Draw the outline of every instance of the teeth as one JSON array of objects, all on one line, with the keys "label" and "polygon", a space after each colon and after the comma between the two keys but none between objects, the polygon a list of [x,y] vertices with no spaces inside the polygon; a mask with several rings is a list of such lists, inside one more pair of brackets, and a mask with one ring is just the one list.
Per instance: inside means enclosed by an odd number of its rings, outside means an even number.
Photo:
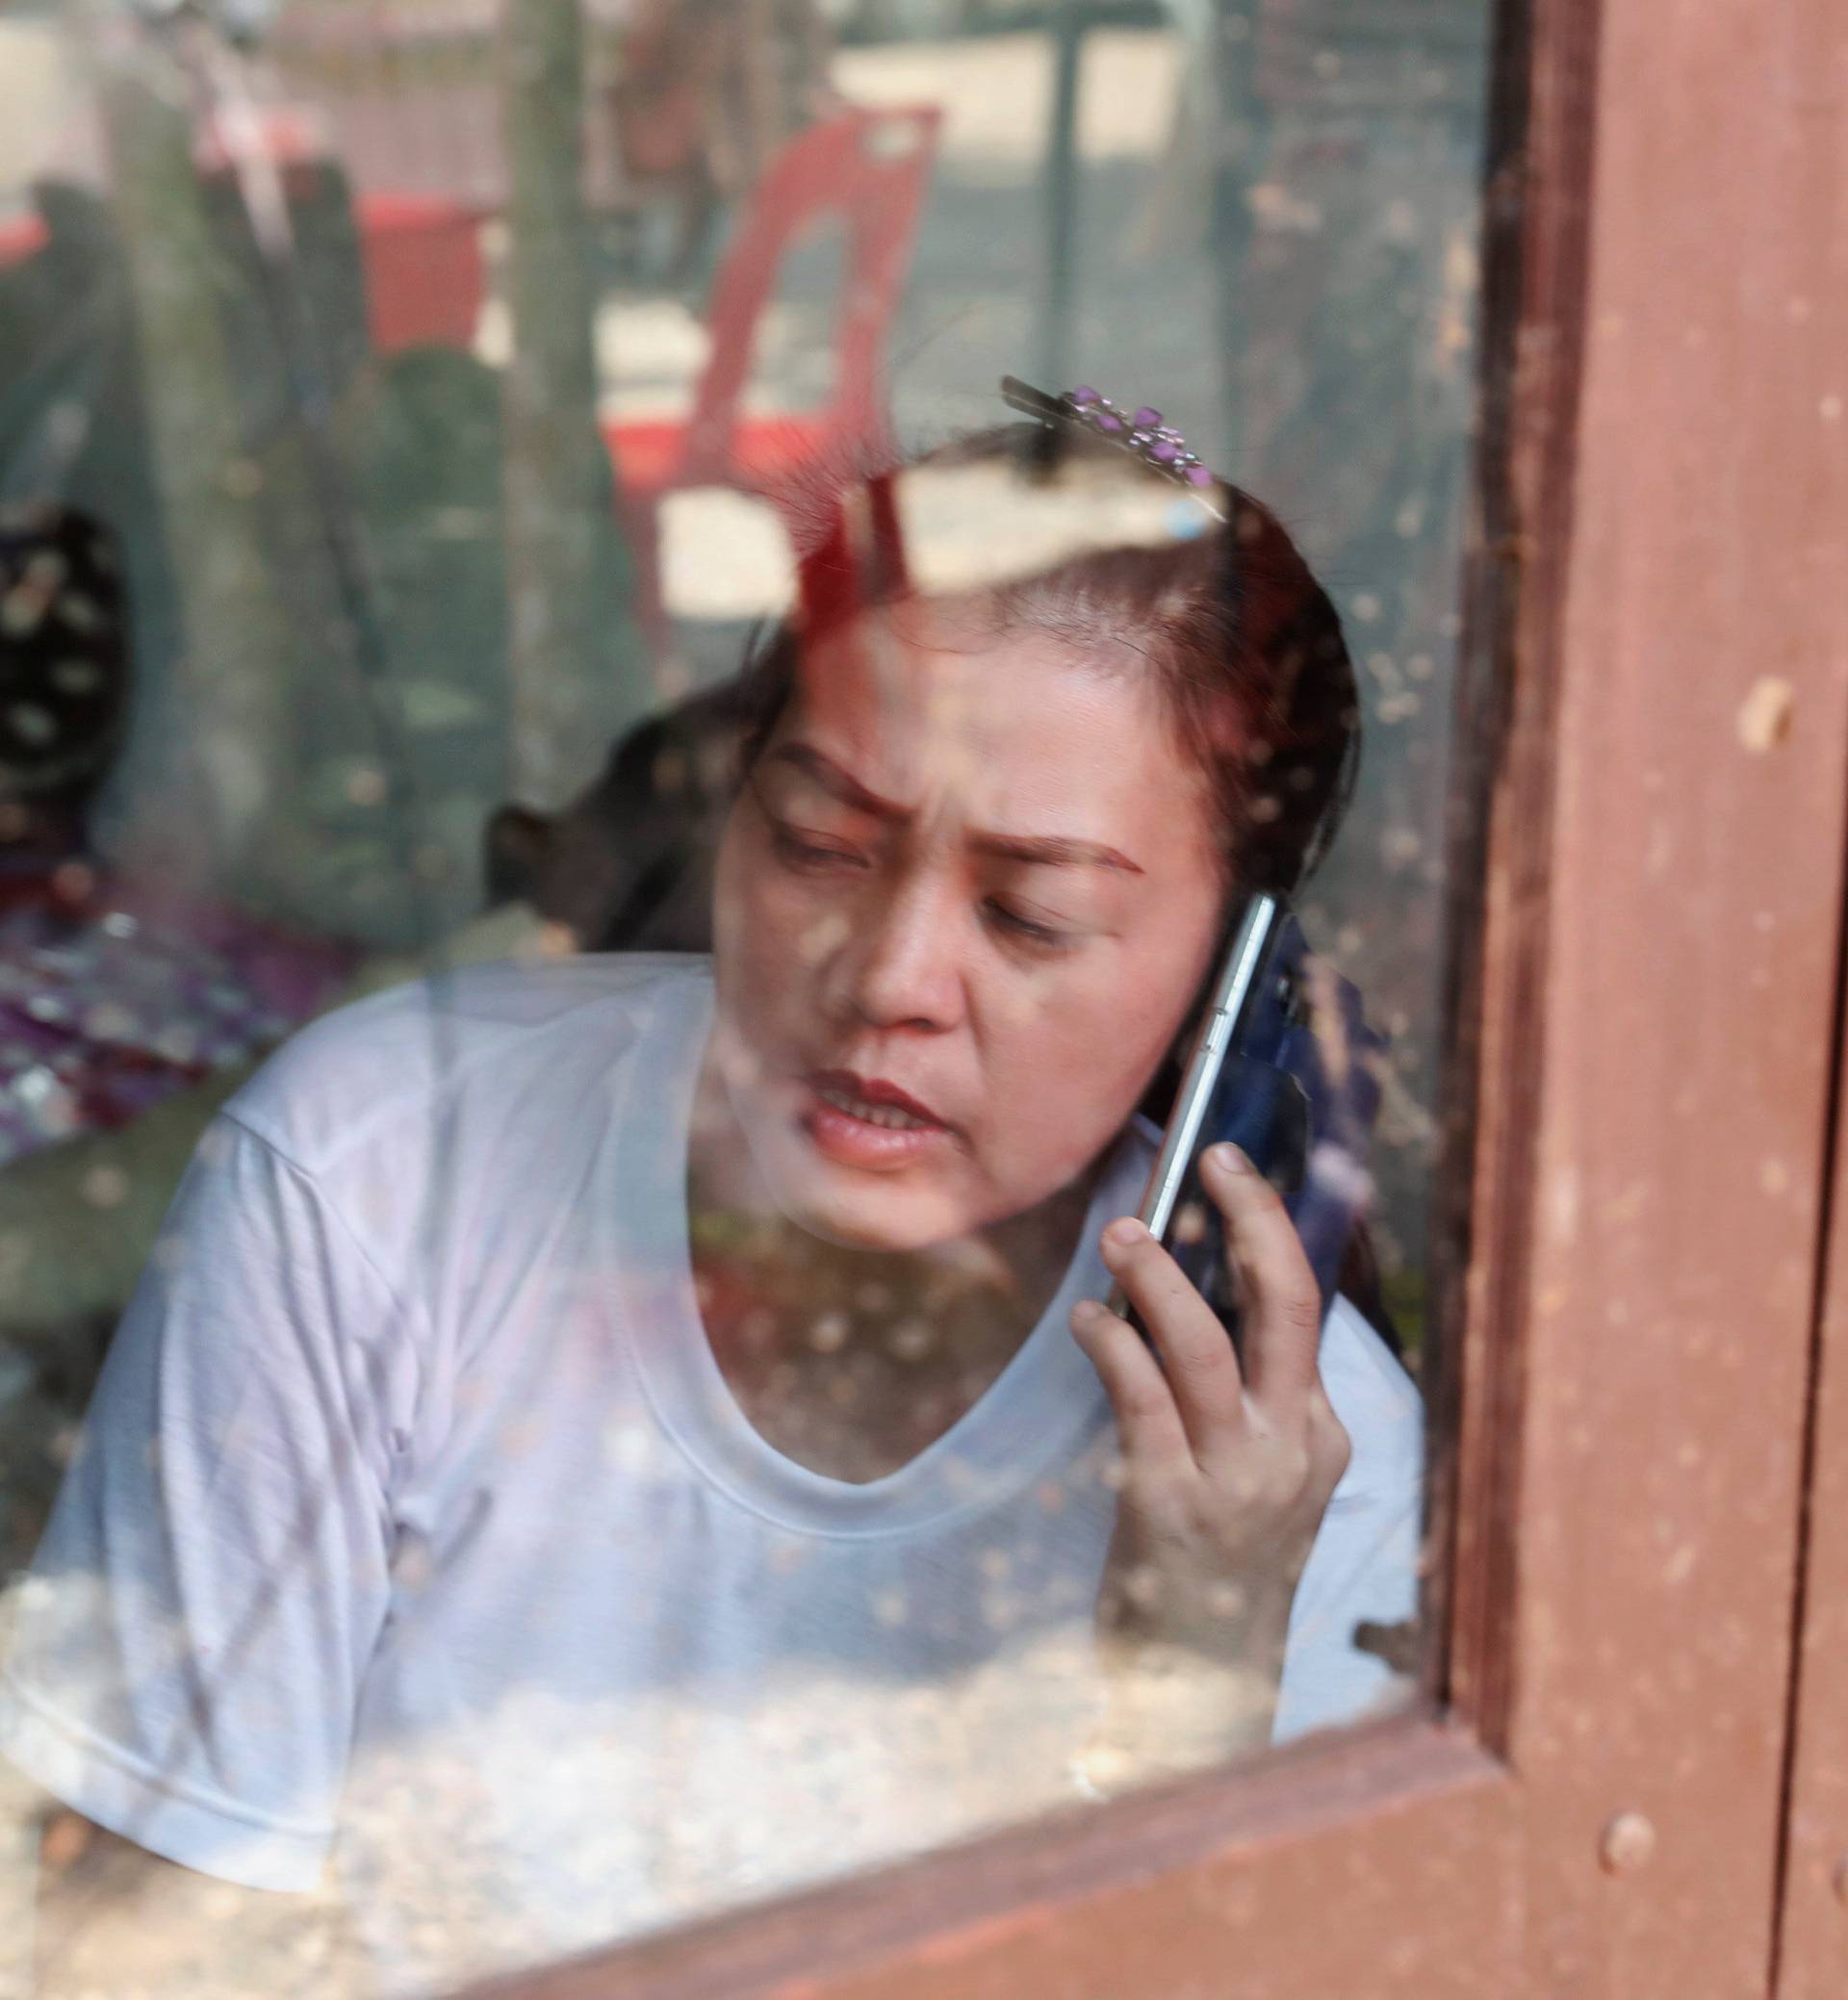
[{"label": "teeth", "polygon": [[923,1128],[927,1122],[890,1105],[871,1103],[833,1090],[822,1090],[817,1092],[827,1104],[848,1115],[881,1128],[896,1130]]}]

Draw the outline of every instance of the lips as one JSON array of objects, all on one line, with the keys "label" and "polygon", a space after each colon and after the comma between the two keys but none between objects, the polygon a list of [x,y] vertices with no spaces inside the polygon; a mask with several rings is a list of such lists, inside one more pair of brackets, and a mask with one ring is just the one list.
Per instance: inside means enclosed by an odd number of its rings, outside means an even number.
[{"label": "lips", "polygon": [[947,1130],[946,1122],[927,1105],[894,1084],[883,1079],[866,1079],[852,1071],[831,1070],[812,1073],[807,1080],[809,1088],[833,1108],[885,1129],[915,1129],[922,1126]]},{"label": "lips", "polygon": [[808,1099],[800,1123],[822,1153],[841,1164],[858,1167],[888,1170],[910,1165],[952,1142],[955,1130],[923,1102],[887,1080],[865,1078],[848,1070],[814,1071],[805,1078]]}]

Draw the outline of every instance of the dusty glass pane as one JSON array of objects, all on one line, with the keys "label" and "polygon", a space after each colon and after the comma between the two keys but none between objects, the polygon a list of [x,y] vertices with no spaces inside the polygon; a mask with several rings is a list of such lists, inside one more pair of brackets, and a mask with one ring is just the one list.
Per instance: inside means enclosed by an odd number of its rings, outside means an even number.
[{"label": "dusty glass pane", "polygon": [[[77,1],[0,18],[0,1401],[5,1455],[4,1947],[61,1990],[435,1992],[1231,1758],[1409,1701],[1415,1670],[1443,813],[1473,333],[1483,4],[1300,0],[999,10],[962,0],[283,5],[128,13]],[[1198,1164],[1213,1136],[1241,1139],[1263,1176]],[[1142,1213],[1166,1242],[1106,1245],[1105,1224]],[[1172,1209],[1150,1205],[1172,1134]]]}]

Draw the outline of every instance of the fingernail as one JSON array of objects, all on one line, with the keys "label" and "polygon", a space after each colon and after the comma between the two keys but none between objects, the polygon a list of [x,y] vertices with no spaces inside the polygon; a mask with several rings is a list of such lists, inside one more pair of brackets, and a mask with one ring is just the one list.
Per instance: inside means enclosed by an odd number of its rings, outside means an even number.
[{"label": "fingernail", "polygon": [[1097,1300],[1081,1298],[1072,1305],[1069,1317],[1074,1325],[1095,1325],[1105,1317],[1105,1309]]},{"label": "fingernail", "polygon": [[1219,1141],[1209,1147],[1203,1157],[1218,1170],[1228,1174],[1248,1171],[1251,1166],[1246,1156],[1234,1144],[1228,1141]]},{"label": "fingernail", "polygon": [[1104,1243],[1114,1247],[1126,1248],[1141,1241],[1146,1232],[1142,1222],[1134,1218],[1124,1217],[1111,1223],[1102,1234]]}]

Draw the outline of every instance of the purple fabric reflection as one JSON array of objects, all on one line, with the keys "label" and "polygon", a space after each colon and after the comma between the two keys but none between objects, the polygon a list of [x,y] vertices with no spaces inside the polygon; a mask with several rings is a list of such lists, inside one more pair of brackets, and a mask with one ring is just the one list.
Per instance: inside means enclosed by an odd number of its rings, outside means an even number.
[{"label": "purple fabric reflection", "polygon": [[261,1054],[339,996],[357,956],[346,947],[290,936],[222,907],[174,905],[100,884],[87,863],[68,860],[56,867],[0,870],[0,1167],[81,1133],[117,1128],[216,1070]]}]

